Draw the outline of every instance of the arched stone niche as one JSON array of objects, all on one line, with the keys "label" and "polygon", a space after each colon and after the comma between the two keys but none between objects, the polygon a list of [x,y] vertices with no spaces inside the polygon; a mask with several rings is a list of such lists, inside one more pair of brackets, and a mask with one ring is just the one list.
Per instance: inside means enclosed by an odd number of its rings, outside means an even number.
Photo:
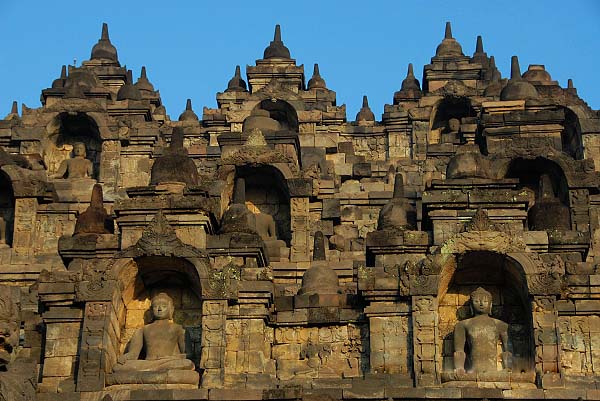
[{"label": "arched stone niche", "polygon": [[[444,143],[465,143],[465,140],[460,133],[460,123],[463,118],[470,117],[475,117],[477,114],[470,101],[469,98],[461,96],[446,96],[438,103],[432,115],[430,134],[428,140],[429,144]],[[457,123],[453,120],[458,120],[458,127],[452,125]]]},{"label": "arched stone niche", "polygon": [[12,245],[14,224],[15,200],[11,181],[8,175],[4,171],[0,171],[0,248]]},{"label": "arched stone niche", "polygon": [[246,203],[250,211],[256,214],[263,213],[270,215],[275,222],[278,239],[285,241],[288,247],[291,241],[290,216],[290,198],[289,189],[285,178],[279,169],[269,165],[252,166],[246,165],[236,167],[236,177],[244,178],[246,185]]},{"label": "arched stone niche", "polygon": [[564,128],[561,134],[562,151],[577,160],[582,160],[584,155],[583,150],[583,145],[581,127],[577,114],[568,108],[564,108],[565,116]]},{"label": "arched stone niche", "polygon": [[86,147],[86,158],[93,162],[93,174],[92,178],[98,178],[101,160],[102,142],[98,125],[94,119],[87,114],[82,112],[62,112],[56,116],[49,127],[49,136],[44,151],[44,159],[50,176],[56,174],[62,161],[66,160],[72,157],[73,145],[78,142],[84,143]]},{"label": "arched stone niche", "polygon": [[286,101],[278,99],[274,100],[270,99],[264,99],[256,107],[256,108],[268,111],[271,118],[279,122],[282,130],[286,130],[298,133],[299,131],[298,115],[294,107]]},{"label": "arched stone niche", "polygon": [[[534,353],[531,303],[529,297],[524,269],[516,260],[504,254],[496,252],[480,250],[481,251],[470,251],[457,255],[454,263],[449,263],[442,269],[438,294],[439,331],[440,349],[442,353],[442,372],[452,372],[454,368],[453,357],[453,330],[459,321],[472,317],[469,301],[471,293],[480,286],[493,294],[492,317],[508,323],[508,336],[512,346],[513,360],[513,372],[519,373],[532,372],[534,368]],[[498,342],[498,370],[502,370],[502,348]],[[467,370],[470,363],[467,357]]]},{"label": "arched stone niche", "polygon": [[[548,176],[551,187],[544,189],[555,198],[557,207],[568,208],[569,204],[569,190],[567,180],[562,168],[555,162],[543,157],[538,157],[531,159],[518,157],[511,160],[507,167],[505,177],[508,178],[519,178],[520,189],[529,193],[528,218],[528,227],[530,230],[535,229],[540,229],[539,224],[534,226],[533,222],[532,209],[536,204],[540,204],[542,200],[542,193],[540,186],[540,180],[543,175]],[[561,222],[565,229],[570,229],[571,223],[568,211],[565,211],[563,218]],[[555,213],[551,213],[553,219],[560,218]]]},{"label": "arched stone niche", "polygon": [[161,292],[165,292],[173,299],[174,311],[173,321],[183,326],[186,331],[186,354],[197,364],[200,360],[202,316],[202,300],[200,279],[194,265],[183,258],[164,256],[145,256],[135,259],[129,268],[137,271],[134,276],[130,271],[126,280],[123,284],[122,300],[123,310],[120,314],[120,323],[124,329],[121,336],[119,346],[119,354],[123,354],[128,343],[136,330],[151,322],[152,315],[150,310],[152,297]]}]

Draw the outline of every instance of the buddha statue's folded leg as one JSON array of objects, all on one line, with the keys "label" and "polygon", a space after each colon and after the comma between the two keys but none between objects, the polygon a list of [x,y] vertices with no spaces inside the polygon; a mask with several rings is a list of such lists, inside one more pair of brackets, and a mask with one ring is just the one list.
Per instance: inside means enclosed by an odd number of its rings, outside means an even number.
[{"label": "buddha statue's folded leg", "polygon": [[177,358],[168,358],[164,359],[160,359],[155,361],[149,361],[151,362],[155,362],[159,365],[157,370],[163,371],[164,370],[194,370],[195,366],[193,362],[189,359]]},{"label": "buddha statue's folded leg", "polygon": [[113,370],[114,372],[137,371],[156,371],[179,370],[195,370],[195,365],[191,360],[179,358],[162,358],[164,359],[148,360],[132,360],[128,361],[124,364],[116,364]]}]

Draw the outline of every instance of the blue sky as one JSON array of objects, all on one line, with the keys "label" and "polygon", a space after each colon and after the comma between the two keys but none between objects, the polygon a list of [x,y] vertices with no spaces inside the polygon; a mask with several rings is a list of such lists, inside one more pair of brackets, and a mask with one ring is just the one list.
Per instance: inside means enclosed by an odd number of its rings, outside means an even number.
[{"label": "blue sky", "polygon": [[117,47],[121,64],[133,69],[136,80],[142,65],[146,65],[149,79],[160,92],[168,113],[174,120],[184,110],[186,98],[190,97],[199,116],[204,106],[216,107],[215,93],[224,90],[238,63],[245,77],[245,65],[254,65],[272,38],[275,24],[281,24],[283,40],[299,64],[304,64],[306,79],[311,77],[313,63],[317,62],[329,88],[336,91],[338,104],[347,104],[348,119],[352,120],[360,107],[362,95],[366,94],[376,117],[380,119],[384,104],[392,102],[393,95],[399,88],[409,62],[414,63],[416,76],[421,80],[423,66],[429,63],[443,37],[445,21],[451,21],[454,37],[462,44],[464,54],[473,55],[477,35],[482,35],[485,52],[494,56],[503,76],[509,76],[510,56],[518,54],[523,72],[529,64],[544,64],[555,80],[565,87],[568,78],[572,78],[580,96],[594,109],[600,108],[600,1],[425,1],[353,1],[335,2],[313,1],[229,1],[225,2],[179,1],[44,1],[0,0],[0,35],[3,53],[0,57],[0,118],[8,113],[13,99],[30,107],[39,107],[41,90],[48,87],[59,76],[61,65],[89,59],[91,49],[100,36],[102,22],[108,22],[112,42]]}]

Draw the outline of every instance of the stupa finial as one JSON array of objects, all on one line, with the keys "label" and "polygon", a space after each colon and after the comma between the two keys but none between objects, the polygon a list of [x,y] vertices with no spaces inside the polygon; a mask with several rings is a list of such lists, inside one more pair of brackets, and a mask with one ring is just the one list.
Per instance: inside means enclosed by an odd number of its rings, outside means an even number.
[{"label": "stupa finial", "polygon": [[511,75],[510,79],[513,80],[520,80],[521,78],[520,68],[519,63],[518,57],[516,55],[511,57]]},{"label": "stupa finial", "polygon": [[451,23],[448,21],[445,26],[445,39],[451,39],[453,38],[452,34]]},{"label": "stupa finial", "polygon": [[483,45],[482,36],[478,34],[476,44],[476,48],[475,52],[478,53],[482,53],[484,52]]}]

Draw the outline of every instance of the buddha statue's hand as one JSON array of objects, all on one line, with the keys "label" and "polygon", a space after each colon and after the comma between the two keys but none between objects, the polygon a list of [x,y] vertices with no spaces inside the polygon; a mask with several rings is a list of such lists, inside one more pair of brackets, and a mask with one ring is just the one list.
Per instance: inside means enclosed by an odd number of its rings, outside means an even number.
[{"label": "buddha statue's hand", "polygon": [[126,363],[128,361],[128,357],[127,359],[126,355],[120,355],[117,359],[117,363],[122,365]]},{"label": "buddha statue's hand", "polygon": [[463,351],[458,351],[454,352],[454,365],[455,367],[454,372],[457,374],[465,374],[465,370],[464,368],[466,357],[466,353]]},{"label": "buddha statue's hand", "polygon": [[502,353],[502,357],[503,363],[504,368],[508,370],[512,369],[512,353],[508,351]]}]

